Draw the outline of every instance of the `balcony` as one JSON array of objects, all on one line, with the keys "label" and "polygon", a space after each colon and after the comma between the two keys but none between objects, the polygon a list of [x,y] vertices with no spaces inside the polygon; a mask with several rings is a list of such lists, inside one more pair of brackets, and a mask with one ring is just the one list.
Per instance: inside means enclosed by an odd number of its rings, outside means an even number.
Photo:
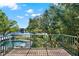
[{"label": "balcony", "polygon": [[76,36],[74,36],[62,34],[54,34],[50,35],[49,33],[49,35],[45,34],[41,35],[36,34],[35,36],[35,34],[31,34],[28,38],[27,36],[29,35],[17,35],[16,37],[16,35],[12,37],[3,39],[4,38],[0,38],[1,39],[0,44],[0,55],[3,56],[75,56],[73,55],[77,56],[78,54],[78,46],[77,45],[78,41],[77,43],[78,37]]}]

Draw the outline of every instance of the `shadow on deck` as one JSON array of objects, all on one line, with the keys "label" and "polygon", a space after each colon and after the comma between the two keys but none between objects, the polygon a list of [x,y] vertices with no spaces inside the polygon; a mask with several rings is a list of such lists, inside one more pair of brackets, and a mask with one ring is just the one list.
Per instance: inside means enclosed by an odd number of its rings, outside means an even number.
[{"label": "shadow on deck", "polygon": [[53,48],[49,49],[39,48],[33,48],[29,49],[23,48],[18,48],[14,49],[4,56],[71,56],[68,52],[63,49],[51,49]]}]

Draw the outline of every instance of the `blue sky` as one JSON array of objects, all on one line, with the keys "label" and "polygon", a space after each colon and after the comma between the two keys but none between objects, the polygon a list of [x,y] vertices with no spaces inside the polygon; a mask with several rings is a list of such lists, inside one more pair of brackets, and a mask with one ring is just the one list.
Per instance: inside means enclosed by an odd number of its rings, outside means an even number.
[{"label": "blue sky", "polygon": [[30,18],[41,15],[49,6],[49,4],[47,3],[16,3],[18,4],[14,3],[10,3],[12,4],[9,3],[7,4],[0,4],[0,9],[4,11],[9,18],[9,19],[14,20],[16,20],[20,28],[26,28],[27,27],[29,22],[29,18]]}]

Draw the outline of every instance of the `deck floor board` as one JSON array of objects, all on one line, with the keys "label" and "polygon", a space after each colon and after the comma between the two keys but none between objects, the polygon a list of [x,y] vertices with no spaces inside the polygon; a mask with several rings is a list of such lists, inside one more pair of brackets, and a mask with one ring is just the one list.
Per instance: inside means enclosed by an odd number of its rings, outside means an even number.
[{"label": "deck floor board", "polygon": [[33,48],[29,50],[30,49],[17,48],[19,49],[14,49],[4,56],[70,56],[70,54],[68,52],[63,49],[46,49],[48,50],[44,49],[38,49],[34,48],[33,50]]}]

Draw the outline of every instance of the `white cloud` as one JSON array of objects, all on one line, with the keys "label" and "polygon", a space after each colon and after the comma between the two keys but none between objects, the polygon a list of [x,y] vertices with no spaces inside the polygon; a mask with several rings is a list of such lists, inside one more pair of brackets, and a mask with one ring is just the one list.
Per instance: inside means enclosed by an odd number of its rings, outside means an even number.
[{"label": "white cloud", "polygon": [[12,10],[17,10],[19,8],[17,4],[15,3],[0,3],[0,7],[3,7],[1,8],[6,7],[7,7],[11,9]]},{"label": "white cloud", "polygon": [[15,10],[19,9],[18,5],[16,3],[12,8],[11,6],[11,10]]},{"label": "white cloud", "polygon": [[17,18],[21,19],[25,18],[22,16],[17,16]]},{"label": "white cloud", "polygon": [[41,8],[37,11],[42,11],[44,9],[42,8]]},{"label": "white cloud", "polygon": [[30,16],[27,14],[25,14],[25,16]]},{"label": "white cloud", "polygon": [[39,16],[40,16],[40,13],[36,14],[31,14],[32,17]]},{"label": "white cloud", "polygon": [[29,13],[33,13],[34,12],[33,9],[29,9],[25,12]]}]

